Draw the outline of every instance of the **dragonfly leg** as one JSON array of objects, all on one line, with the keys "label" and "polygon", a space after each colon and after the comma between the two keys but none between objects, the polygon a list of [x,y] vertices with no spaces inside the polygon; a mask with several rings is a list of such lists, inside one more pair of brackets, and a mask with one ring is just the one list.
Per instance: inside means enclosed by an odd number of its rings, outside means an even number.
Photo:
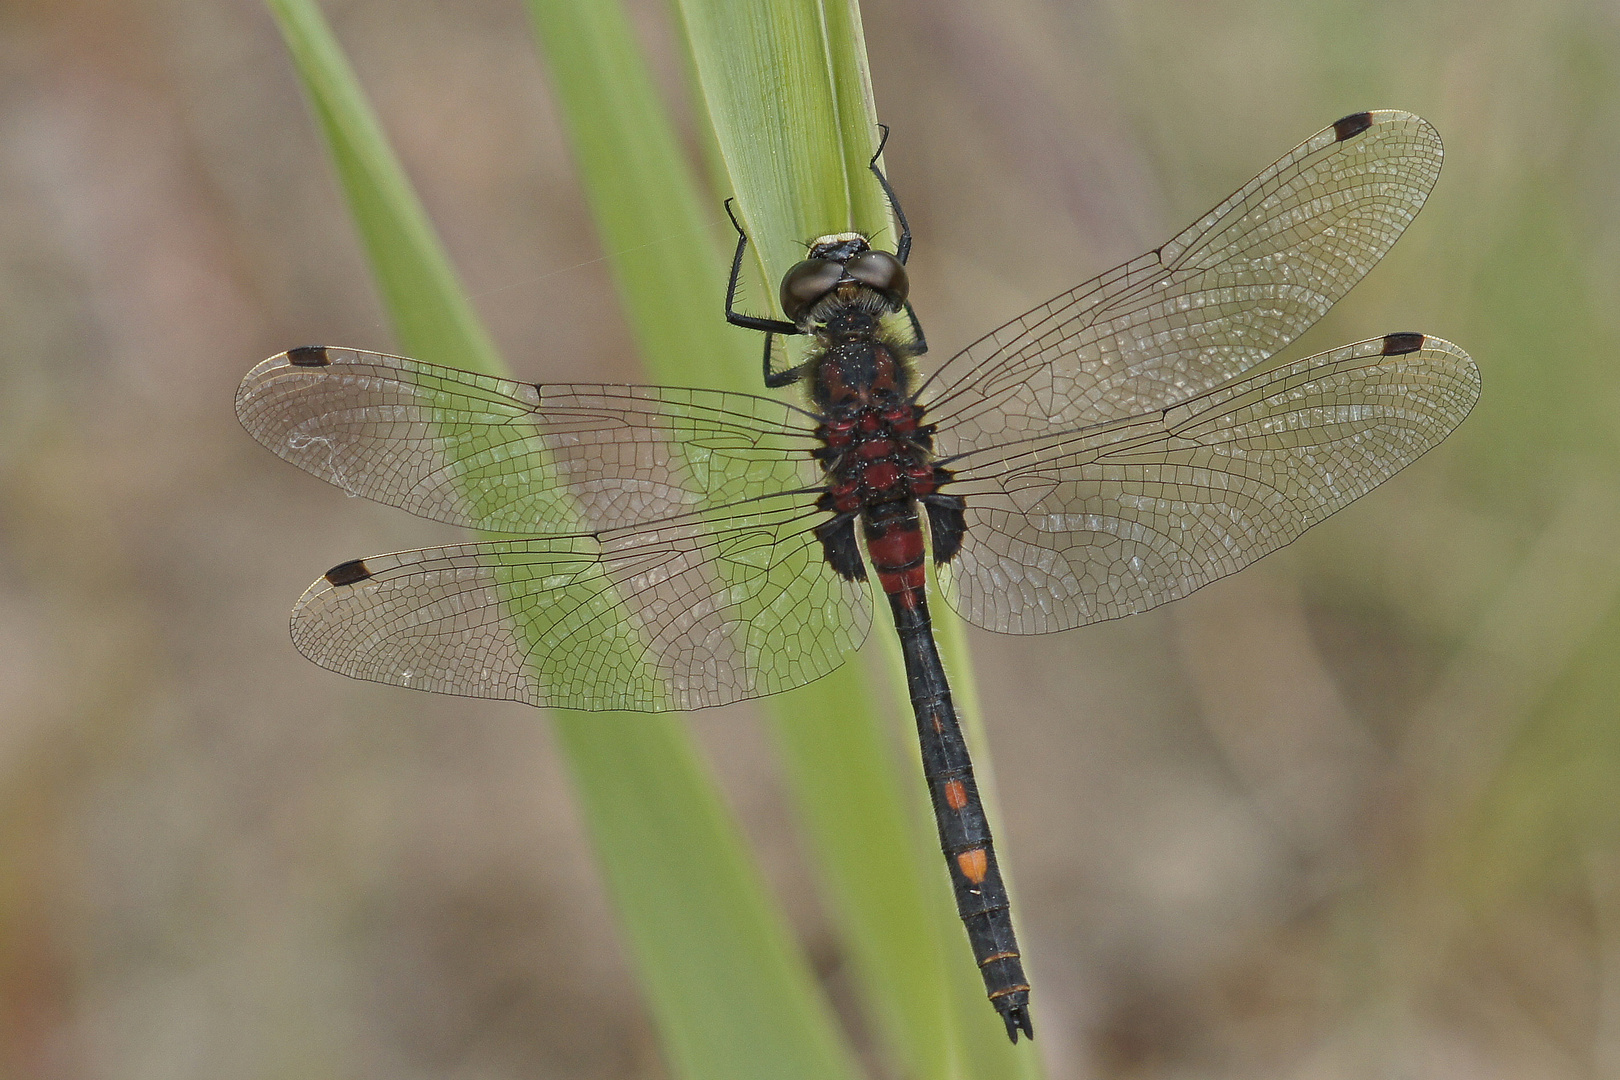
[{"label": "dragonfly leg", "polygon": [[[786,321],[752,316],[737,312],[734,307],[744,253],[747,245],[747,237],[732,208],[733,199],[727,199],[724,205],[729,218],[738,234],[738,242],[735,251],[726,293],[725,308],[727,322],[733,325],[772,334],[794,335],[803,332],[796,326]],[[770,344],[767,338],[767,372]],[[766,385],[771,385],[768,377]]]},{"label": "dragonfly leg", "polygon": [[764,383],[767,388],[775,389],[787,386],[799,381],[803,374],[804,366],[800,365],[778,371],[773,369],[772,360],[776,337],[775,333],[767,329],[763,354],[763,371]]},{"label": "dragonfly leg", "polygon": [[928,352],[928,344],[923,330],[912,306],[909,301],[905,305],[904,309],[908,317],[914,336],[910,346],[912,355],[920,356]]},{"label": "dragonfly leg", "polygon": [[895,254],[903,265],[908,258],[912,240],[909,224],[893,189],[882,170],[878,167],[877,162],[889,137],[889,126],[879,124],[882,135],[879,146],[869,162],[869,167],[881,185],[900,228],[900,235]]}]

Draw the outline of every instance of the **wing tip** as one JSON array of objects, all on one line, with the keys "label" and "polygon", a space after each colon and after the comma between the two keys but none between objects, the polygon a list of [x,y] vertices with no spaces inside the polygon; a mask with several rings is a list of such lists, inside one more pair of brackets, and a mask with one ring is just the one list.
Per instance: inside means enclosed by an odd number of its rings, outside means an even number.
[{"label": "wing tip", "polygon": [[1404,355],[1418,351],[1424,348],[1428,341],[1427,336],[1421,333],[1411,332],[1400,332],[1385,335],[1382,340],[1381,354],[1385,356],[1395,356]]},{"label": "wing tip", "polygon": [[1336,121],[1332,125],[1337,141],[1343,142],[1364,132],[1373,126],[1374,121],[1372,113],[1366,111],[1348,115]]},{"label": "wing tip", "polygon": [[334,586],[345,586],[369,579],[373,576],[364,559],[354,559],[337,565],[325,573],[324,578],[328,583]]},{"label": "wing tip", "polygon": [[328,366],[332,363],[326,346],[299,346],[286,351],[285,355],[290,365],[302,367],[321,367]]},{"label": "wing tip", "polygon": [[1332,131],[1337,142],[1345,142],[1355,138],[1373,128],[1391,125],[1402,125],[1418,128],[1423,139],[1438,144],[1440,140],[1439,133],[1430,122],[1421,116],[1404,110],[1389,109],[1364,111],[1347,115],[1334,122],[1328,130]]}]

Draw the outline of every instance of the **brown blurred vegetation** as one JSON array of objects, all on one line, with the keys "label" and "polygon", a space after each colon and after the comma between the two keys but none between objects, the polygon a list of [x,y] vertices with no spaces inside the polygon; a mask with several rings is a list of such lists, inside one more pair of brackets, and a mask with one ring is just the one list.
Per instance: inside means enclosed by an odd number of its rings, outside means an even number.
[{"label": "brown blurred vegetation", "polygon": [[[1576,0],[1332,4],[896,0],[864,10],[880,113],[896,132],[887,159],[917,233],[913,295],[940,355],[1036,302],[1162,240],[1300,139],[1349,111],[1392,106],[1425,114],[1447,138],[1448,165],[1430,205],[1391,257],[1292,354],[1391,331],[1422,330],[1462,343],[1484,371],[1485,400],[1450,443],[1289,550],[1166,610],[1049,639],[974,638],[1038,1001],[1041,1045],[1055,1077],[1325,1080],[1398,1076],[1471,1080],[1620,1076],[1620,331],[1620,9]],[[269,18],[255,0],[11,0],[0,5],[0,1075],[35,1078],[652,1077],[662,1072],[541,715],[512,705],[441,699],[341,680],[293,654],[282,621],[293,598],[324,567],[358,554],[444,539],[443,531],[325,489],[259,450],[235,425],[230,396],[253,362],[296,343],[391,345],[324,157]],[[334,0],[326,5],[483,314],[524,378],[637,377],[517,0]],[[751,713],[731,708],[694,717],[769,870],[834,992],[845,981]],[[670,92],[683,85],[663,7],[635,5]]]}]

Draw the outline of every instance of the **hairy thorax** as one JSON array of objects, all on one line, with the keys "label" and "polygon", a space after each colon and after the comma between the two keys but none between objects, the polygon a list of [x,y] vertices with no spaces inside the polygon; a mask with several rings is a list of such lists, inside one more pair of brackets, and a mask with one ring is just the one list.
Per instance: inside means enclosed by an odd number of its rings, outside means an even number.
[{"label": "hairy thorax", "polygon": [[887,587],[920,588],[923,544],[917,505],[928,506],[937,559],[943,549],[952,554],[960,543],[960,502],[936,494],[950,475],[933,463],[933,428],[923,423],[923,409],[913,401],[907,342],[885,329],[881,312],[861,303],[857,295],[838,305],[815,331],[820,352],[809,361],[812,394],[825,420],[816,430],[823,444],[816,452],[826,473],[827,487],[818,505],[835,515],[818,529],[829,562],[842,575],[858,580],[866,576],[854,528],[859,519],[874,566]]}]

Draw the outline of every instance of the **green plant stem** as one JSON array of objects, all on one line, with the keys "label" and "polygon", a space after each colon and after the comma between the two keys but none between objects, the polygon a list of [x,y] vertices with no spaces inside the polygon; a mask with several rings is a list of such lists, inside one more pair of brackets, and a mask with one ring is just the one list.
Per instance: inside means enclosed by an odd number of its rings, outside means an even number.
[{"label": "green plant stem", "polygon": [[[558,738],[577,785],[586,820],[675,1075],[694,1078],[852,1078],[856,1071],[778,908],[773,904],[720,797],[679,721],[672,718],[556,714]],[[308,92],[403,349],[429,361],[494,373],[502,367],[338,47],[315,5],[307,0],[269,0]]]},{"label": "green plant stem", "polygon": [[[879,697],[847,668],[768,705],[826,898],[845,934],[876,1032],[908,1076],[1038,1076],[1039,1060],[1031,1047],[1011,1047],[991,1007],[950,899],[948,878],[936,843],[905,693],[887,695],[892,707],[880,711]],[[774,283],[802,256],[804,239],[851,228],[877,236],[892,226],[886,199],[868,168],[879,134],[858,4],[848,0],[818,3],[679,0],[696,79],[726,172],[721,182],[735,194],[762,280]],[[964,644],[949,615],[942,619],[944,655],[958,678],[972,669]],[[891,688],[904,688],[903,666],[893,635],[880,628]],[[957,696],[969,715],[970,736],[978,736],[976,699],[966,678]],[[990,762],[980,737],[975,751],[986,778]],[[910,749],[896,754],[895,735]]]}]

